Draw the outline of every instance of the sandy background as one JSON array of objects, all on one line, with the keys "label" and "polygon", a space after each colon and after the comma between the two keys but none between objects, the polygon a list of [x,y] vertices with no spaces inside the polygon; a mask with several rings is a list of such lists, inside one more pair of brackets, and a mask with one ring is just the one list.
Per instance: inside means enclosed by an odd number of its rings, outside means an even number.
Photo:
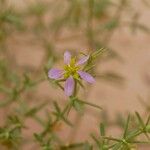
[{"label": "sandy background", "polygon": [[[103,62],[97,66],[97,71],[102,72],[112,71],[117,73],[122,76],[124,80],[122,84],[115,84],[112,82],[106,82],[102,80],[97,80],[96,84],[91,87],[88,96],[87,100],[93,103],[95,103],[103,107],[103,109],[108,111],[108,114],[113,121],[115,114],[119,112],[126,117],[128,111],[132,113],[136,111],[140,112],[144,115],[144,111],[143,107],[139,101],[138,96],[141,96],[145,101],[149,100],[150,92],[150,36],[148,33],[138,32],[134,35],[126,28],[122,28],[117,30],[116,30],[109,44],[119,55],[123,59],[120,61],[115,59],[108,61]],[[15,38],[8,42],[13,46],[11,46],[13,51],[10,50],[10,53],[15,60],[19,67],[27,67],[40,68],[42,62],[45,57],[44,50],[37,43],[33,43],[26,45],[27,37],[23,36],[24,37],[13,37]],[[79,127],[75,134],[75,141],[83,140],[88,137],[91,132],[96,132],[97,130],[98,124],[101,119],[99,113],[95,112],[94,111],[93,115],[84,115],[82,122],[78,125]],[[59,92],[59,90],[49,85],[50,84],[46,81],[39,85],[36,91],[36,97],[39,99],[46,99],[50,97],[53,99],[55,98],[61,101],[60,103],[65,102],[66,96],[65,98],[63,92]],[[144,22],[144,24],[150,27],[150,8],[145,6],[138,0],[134,0],[133,3],[135,9],[139,11],[141,15],[140,22]],[[59,41],[55,41],[57,49],[59,55],[63,54],[63,46],[65,49],[65,46],[71,47],[73,46],[79,50],[87,49],[86,45],[80,41],[71,41],[70,43],[64,44]],[[69,133],[69,138],[74,139],[70,134],[73,130],[64,127],[61,132],[62,136],[67,139]],[[17,6],[15,1],[11,1],[11,3],[14,3],[16,7],[24,7],[24,3],[21,1],[17,2]],[[118,132],[118,129],[114,128],[110,130],[109,135]],[[64,136],[64,131],[66,133]],[[146,150],[146,148],[142,149]]]}]

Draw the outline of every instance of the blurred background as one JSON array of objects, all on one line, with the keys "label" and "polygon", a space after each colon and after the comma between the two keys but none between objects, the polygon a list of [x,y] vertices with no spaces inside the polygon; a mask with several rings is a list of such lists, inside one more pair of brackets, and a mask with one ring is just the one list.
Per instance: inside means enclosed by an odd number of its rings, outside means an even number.
[{"label": "blurred background", "polygon": [[[68,50],[75,54],[82,52],[89,53],[93,52],[101,48],[105,48],[108,52],[98,59],[95,71],[97,81],[95,85],[88,85],[85,89],[80,92],[80,96],[87,101],[100,105],[104,110],[100,112],[92,109],[86,109],[83,115],[71,112],[70,119],[74,122],[76,126],[71,128],[63,124],[59,125],[58,130],[59,135],[63,137],[63,140],[67,143],[70,141],[81,141],[90,139],[90,134],[93,133],[97,134],[98,126],[99,122],[104,122],[107,126],[109,135],[119,135],[122,130],[121,126],[128,113],[133,113],[137,110],[145,119],[149,113],[150,107],[149,101],[150,97],[150,15],[150,4],[149,0],[62,0],[26,0],[22,1],[12,0],[0,0],[0,126],[2,126],[7,122],[8,116],[17,114],[24,115],[26,120],[25,123],[27,127],[23,132],[24,136],[31,140],[24,142],[20,149],[31,150],[34,148],[38,149],[38,145],[33,144],[32,133],[40,131],[41,126],[37,123],[37,116],[44,116],[45,112],[52,110],[52,101],[56,100],[63,108],[67,98],[61,90],[54,85],[49,83],[46,77],[45,70],[49,69],[53,66],[61,67],[62,65],[64,51]],[[40,106],[39,110],[32,113],[26,114],[30,107]],[[142,147],[138,149],[146,150],[149,146]],[[6,149],[1,146],[0,149]]]}]

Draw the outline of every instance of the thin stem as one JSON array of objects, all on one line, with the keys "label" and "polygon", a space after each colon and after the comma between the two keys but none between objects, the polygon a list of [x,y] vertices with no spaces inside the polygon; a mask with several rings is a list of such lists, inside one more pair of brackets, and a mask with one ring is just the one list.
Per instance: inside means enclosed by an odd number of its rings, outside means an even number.
[{"label": "thin stem", "polygon": [[75,80],[75,83],[73,96],[76,97],[77,93],[77,80]]},{"label": "thin stem", "polygon": [[82,100],[77,100],[87,105],[92,106],[101,110],[103,109],[99,106],[95,104],[87,102]]}]

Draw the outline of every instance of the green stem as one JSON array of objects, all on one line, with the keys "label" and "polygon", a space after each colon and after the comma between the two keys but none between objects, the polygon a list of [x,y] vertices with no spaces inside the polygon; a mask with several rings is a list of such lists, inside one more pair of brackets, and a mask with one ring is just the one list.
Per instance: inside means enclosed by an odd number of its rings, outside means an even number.
[{"label": "green stem", "polygon": [[76,97],[77,93],[77,81],[75,79],[75,83],[73,96]]}]

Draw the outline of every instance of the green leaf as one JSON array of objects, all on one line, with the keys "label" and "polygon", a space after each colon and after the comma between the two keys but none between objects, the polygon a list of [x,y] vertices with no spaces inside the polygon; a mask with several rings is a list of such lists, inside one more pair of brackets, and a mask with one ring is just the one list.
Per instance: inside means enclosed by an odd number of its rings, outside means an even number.
[{"label": "green leaf", "polygon": [[105,136],[105,128],[103,123],[101,123],[100,126],[100,130],[101,136]]},{"label": "green leaf", "polygon": [[141,127],[145,128],[145,124],[144,123],[138,112],[135,112],[138,120],[141,126]]},{"label": "green leaf", "polygon": [[82,112],[83,112],[84,106],[85,105],[81,102],[77,100],[75,100],[73,104],[74,107],[77,111]]},{"label": "green leaf", "polygon": [[113,29],[118,27],[119,25],[118,19],[113,19],[111,20],[105,24],[104,29],[106,29],[110,31],[110,30],[114,30]]},{"label": "green leaf", "polygon": [[124,132],[123,137],[125,139],[127,135],[128,131],[129,123],[130,119],[130,115],[128,115],[127,122],[126,123]]}]

